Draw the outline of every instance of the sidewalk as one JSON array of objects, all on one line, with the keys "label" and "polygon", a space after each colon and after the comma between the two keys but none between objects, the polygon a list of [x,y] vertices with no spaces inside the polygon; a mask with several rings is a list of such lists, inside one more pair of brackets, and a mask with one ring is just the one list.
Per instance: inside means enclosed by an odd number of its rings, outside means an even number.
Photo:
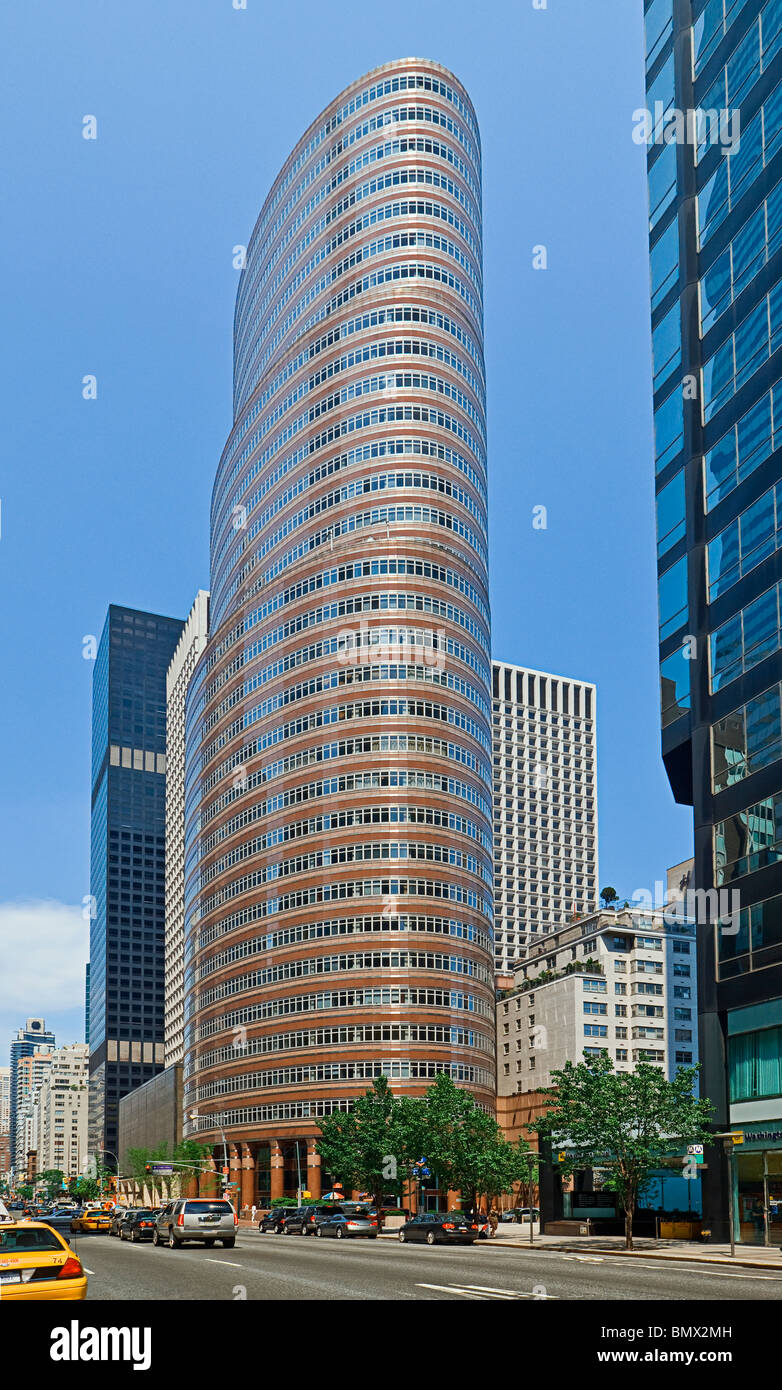
[{"label": "sidewalk", "polygon": [[782,1250],[778,1247],[756,1247],[737,1244],[735,1257],[731,1258],[729,1244],[717,1244],[675,1240],[661,1240],[645,1237],[635,1237],[633,1252],[624,1250],[624,1237],[580,1237],[576,1240],[558,1236],[534,1235],[534,1243],[530,1247],[528,1227],[505,1233],[501,1228],[491,1241],[492,1245],[572,1253],[594,1258],[609,1254],[630,1259],[637,1258],[715,1263],[735,1267],[765,1268],[782,1272]]}]

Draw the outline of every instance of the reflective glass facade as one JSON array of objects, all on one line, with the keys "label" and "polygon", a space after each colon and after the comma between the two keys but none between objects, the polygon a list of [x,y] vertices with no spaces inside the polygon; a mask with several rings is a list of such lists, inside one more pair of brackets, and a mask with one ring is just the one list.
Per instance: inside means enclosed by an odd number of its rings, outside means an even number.
[{"label": "reflective glass facade", "polygon": [[[782,2],[775,0],[657,0],[645,5],[648,107],[666,111],[648,151],[651,290],[663,756],[675,798],[694,807],[695,888],[735,888],[736,918],[699,929],[700,1013],[703,1089],[717,1106],[717,1128],[755,1116],[733,1114],[727,1078],[726,1019],[737,1007],[768,1005],[782,996],[782,936],[777,908],[782,894],[782,843],[778,842],[777,798],[782,785],[779,682],[782,677],[778,488],[782,463]],[[718,1160],[710,1164],[705,1183],[706,1206],[715,1234],[725,1231],[727,1204],[724,1173]]]},{"label": "reflective glass facade", "polygon": [[166,672],[184,622],[111,605],[108,612],[93,672],[93,711],[91,857],[92,916],[90,938],[89,1010],[90,1076],[89,1150],[116,1153],[119,1099],[161,1069],[163,1061],[166,707]]}]

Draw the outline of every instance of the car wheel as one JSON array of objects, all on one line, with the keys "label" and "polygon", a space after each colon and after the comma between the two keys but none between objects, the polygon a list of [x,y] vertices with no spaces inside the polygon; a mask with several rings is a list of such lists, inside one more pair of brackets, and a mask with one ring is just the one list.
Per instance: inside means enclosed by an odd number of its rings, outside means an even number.
[{"label": "car wheel", "polygon": [[315,1233],[316,1237],[322,1237],[322,1230],[320,1226],[315,1227]]},{"label": "car wheel", "polygon": [[368,1238],[374,1240],[378,1238],[376,1233],[372,1234],[370,1234]]},{"label": "car wheel", "polygon": [[406,1243],[406,1233],[401,1227],[398,1231],[398,1239],[400,1243]]},{"label": "car wheel", "polygon": [[426,1233],[426,1243],[430,1246],[434,1245],[435,1241],[435,1234],[432,1230]]},{"label": "car wheel", "polygon": [[120,1240],[124,1242],[125,1236],[125,1232],[121,1229],[120,1228],[119,1234]]},{"label": "car wheel", "polygon": [[130,1239],[131,1243],[137,1243],[140,1239],[140,1233],[135,1230],[131,1230],[130,1235]]},{"label": "car wheel", "polygon": [[167,1241],[168,1248],[173,1250],[178,1248],[179,1244],[174,1235],[172,1228],[169,1228],[168,1240]]},{"label": "car wheel", "polygon": [[299,1233],[300,1235],[305,1237],[308,1236],[309,1232],[308,1228],[303,1225]]},{"label": "car wheel", "polygon": [[222,1243],[224,1248],[229,1249],[234,1248],[235,1244],[235,1237],[231,1237],[223,1240]]},{"label": "car wheel", "polygon": [[204,1241],[205,1248],[214,1248],[215,1244],[215,1239],[208,1239]]},{"label": "car wheel", "polygon": [[156,1247],[161,1245],[160,1237],[157,1228],[153,1228],[152,1243]]}]

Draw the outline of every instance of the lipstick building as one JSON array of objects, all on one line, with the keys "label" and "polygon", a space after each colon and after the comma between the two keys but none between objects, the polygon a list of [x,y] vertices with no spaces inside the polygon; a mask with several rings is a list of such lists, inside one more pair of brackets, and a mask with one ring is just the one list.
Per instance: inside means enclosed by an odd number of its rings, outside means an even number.
[{"label": "lipstick building", "polygon": [[399,1093],[420,1094],[443,1069],[490,1109],[494,1103],[492,736],[485,401],[482,320],[481,154],[476,114],[462,85],[437,63],[409,58],[377,69],[342,92],[311,125],[281,168],[250,238],[237,296],[234,335],[234,423],[218,469],[211,506],[211,634],[187,694],[185,810],[185,1132],[223,1148],[246,1201],[295,1192],[300,1179],[317,1196],[321,1177],[314,1145],[321,1117],[350,1105],[382,1073]]}]

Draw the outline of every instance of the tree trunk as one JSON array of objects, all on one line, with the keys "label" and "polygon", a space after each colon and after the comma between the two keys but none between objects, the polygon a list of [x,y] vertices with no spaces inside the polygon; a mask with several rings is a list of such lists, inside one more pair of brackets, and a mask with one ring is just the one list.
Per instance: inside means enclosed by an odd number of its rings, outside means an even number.
[{"label": "tree trunk", "polygon": [[625,1208],[625,1230],[626,1250],[631,1251],[633,1248],[633,1237],[632,1228],[634,1209],[634,1202],[630,1199]]}]

